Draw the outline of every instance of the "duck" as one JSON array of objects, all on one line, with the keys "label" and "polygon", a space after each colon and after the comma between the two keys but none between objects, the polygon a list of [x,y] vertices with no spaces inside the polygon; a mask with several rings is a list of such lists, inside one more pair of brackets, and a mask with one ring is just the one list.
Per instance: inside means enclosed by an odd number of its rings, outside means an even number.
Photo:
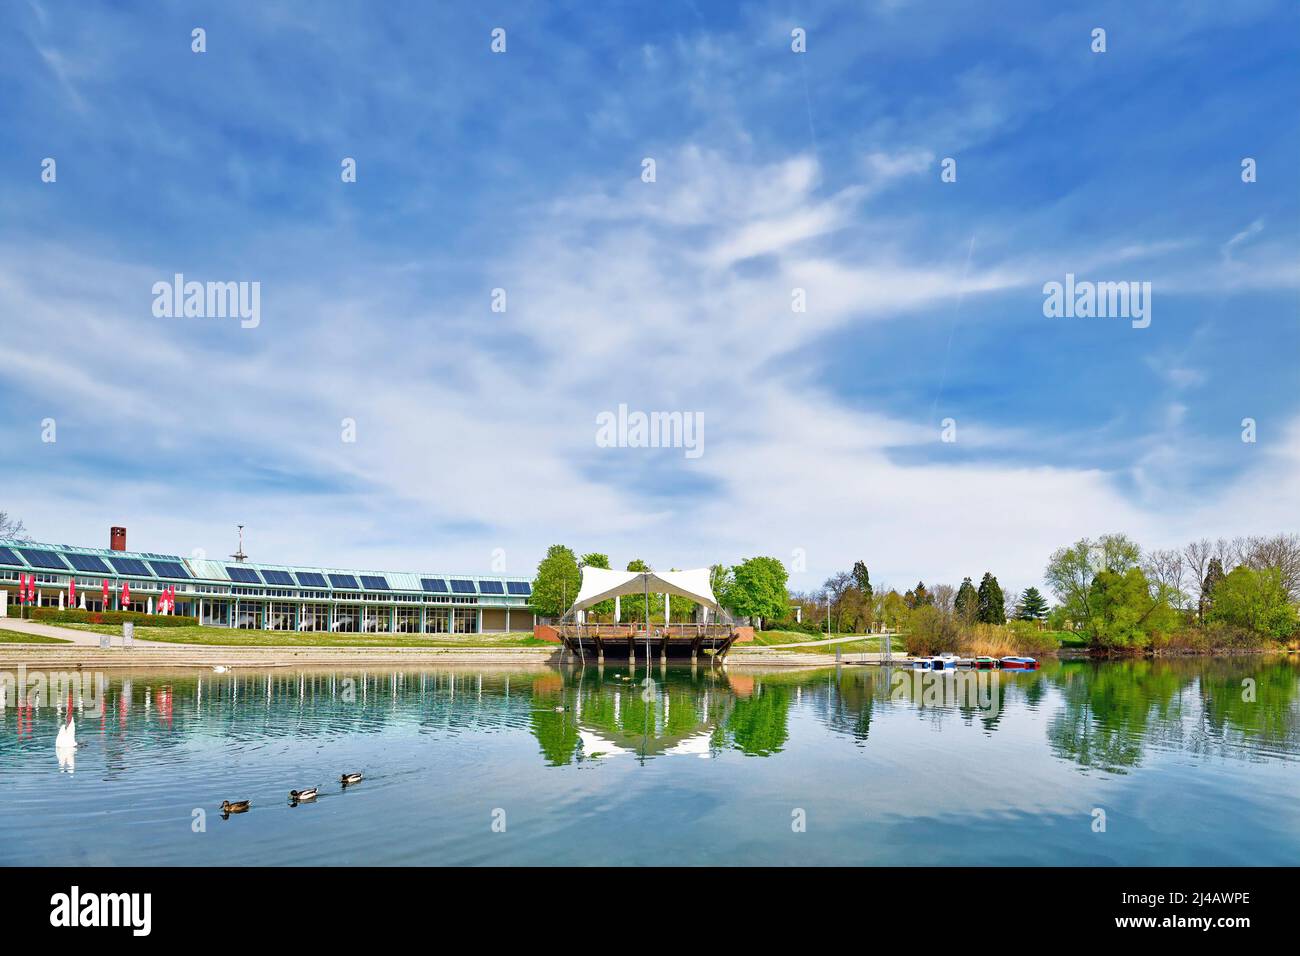
[{"label": "duck", "polygon": [[557,705],[553,708],[555,712],[564,712],[568,710],[567,706],[561,705]]},{"label": "duck", "polygon": [[291,790],[289,794],[290,798],[295,802],[314,799],[318,794],[318,787],[312,787],[301,790]]},{"label": "duck", "polygon": [[226,814],[235,813],[241,813],[245,812],[251,807],[251,800],[243,800],[234,802],[224,801],[221,807],[222,812]]},{"label": "duck", "polygon": [[217,665],[212,668],[214,673],[226,673],[231,669],[224,665]]},{"label": "duck", "polygon": [[355,772],[353,773],[343,773],[340,779],[341,783],[345,786],[360,782],[363,778],[363,774],[360,772]]}]

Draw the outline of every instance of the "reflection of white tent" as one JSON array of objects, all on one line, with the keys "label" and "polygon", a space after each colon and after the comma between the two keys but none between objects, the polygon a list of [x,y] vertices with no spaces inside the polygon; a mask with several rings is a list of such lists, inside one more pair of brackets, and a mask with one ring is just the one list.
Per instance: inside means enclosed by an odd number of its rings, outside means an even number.
[{"label": "reflection of white tent", "polygon": [[579,728],[578,735],[583,747],[584,756],[591,757],[598,754],[604,756],[613,756],[634,752],[619,745],[597,733]]},{"label": "reflection of white tent", "polygon": [[571,608],[571,612],[583,610],[599,602],[622,595],[667,594],[684,597],[715,611],[720,608],[710,586],[710,573],[708,569],[657,572],[619,571],[584,566],[580,591]]},{"label": "reflection of white tent", "polygon": [[685,738],[665,751],[665,755],[693,755],[705,760],[711,758],[712,731],[704,730],[694,735]]}]

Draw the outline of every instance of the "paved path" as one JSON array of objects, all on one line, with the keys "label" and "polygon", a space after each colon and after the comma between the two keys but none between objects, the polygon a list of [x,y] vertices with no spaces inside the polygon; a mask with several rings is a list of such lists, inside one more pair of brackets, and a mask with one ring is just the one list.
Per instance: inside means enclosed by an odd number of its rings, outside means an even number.
[{"label": "paved path", "polygon": [[752,648],[760,648],[766,651],[788,648],[799,648],[828,646],[836,644],[858,642],[872,640],[878,640],[886,635],[852,635],[815,641],[778,644],[759,644],[757,640],[753,643],[733,646],[733,653],[737,650]]},{"label": "paved path", "polygon": [[[6,617],[0,619],[0,629],[40,636],[60,639],[75,645],[89,647],[99,647],[101,634],[95,632],[63,627],[27,620]],[[134,645],[157,647],[162,646],[175,646],[161,642],[138,639],[133,640]],[[120,647],[122,643],[120,634],[113,636],[111,643],[114,648]]]}]

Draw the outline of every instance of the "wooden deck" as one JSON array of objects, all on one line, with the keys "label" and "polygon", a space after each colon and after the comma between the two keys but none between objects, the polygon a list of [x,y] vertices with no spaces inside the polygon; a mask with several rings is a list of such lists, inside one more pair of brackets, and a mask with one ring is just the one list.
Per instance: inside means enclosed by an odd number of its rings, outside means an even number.
[{"label": "wooden deck", "polygon": [[[629,660],[646,659],[647,639],[644,626],[629,624],[562,624],[555,628],[568,651],[581,659],[602,662],[608,657]],[[709,654],[715,659],[723,659],[739,635],[737,629],[729,624],[675,624],[652,626],[649,641],[650,657],[698,660],[701,654]]]}]

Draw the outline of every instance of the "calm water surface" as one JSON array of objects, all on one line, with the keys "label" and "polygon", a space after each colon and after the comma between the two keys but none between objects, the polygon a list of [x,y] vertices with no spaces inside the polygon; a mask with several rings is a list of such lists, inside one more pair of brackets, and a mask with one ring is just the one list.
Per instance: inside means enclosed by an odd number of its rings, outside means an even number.
[{"label": "calm water surface", "polygon": [[[627,666],[565,670],[442,669],[107,673],[100,715],[92,684],[73,690],[79,748],[61,763],[54,744],[67,692],[48,688],[36,708],[20,706],[16,687],[6,686],[0,712],[0,864],[695,864],[1294,864],[1300,860],[1300,668],[1283,658],[1051,665],[1038,673],[939,676],[872,668],[791,672],[652,670],[653,687],[627,680]],[[221,800],[252,799],[251,812],[222,819]],[[287,792],[320,784],[317,801],[291,807]],[[344,791],[336,781],[342,771],[364,770],[365,782]]]}]

